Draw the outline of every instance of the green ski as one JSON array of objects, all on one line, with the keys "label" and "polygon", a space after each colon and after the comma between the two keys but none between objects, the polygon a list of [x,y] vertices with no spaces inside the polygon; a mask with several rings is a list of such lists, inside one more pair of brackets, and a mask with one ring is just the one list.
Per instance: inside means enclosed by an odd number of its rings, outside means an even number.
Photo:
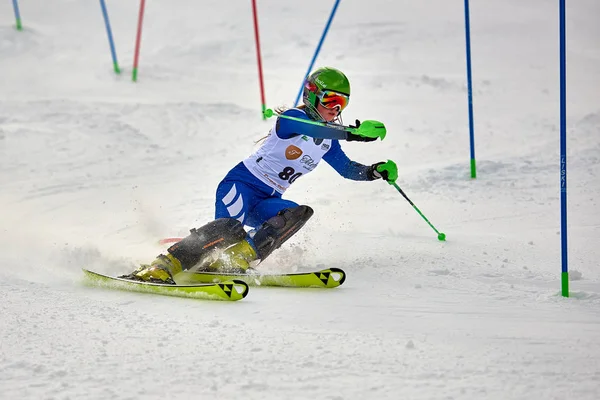
[{"label": "green ski", "polygon": [[336,268],[329,268],[318,271],[282,274],[271,274],[249,273],[245,274],[235,273],[198,272],[186,271],[177,274],[174,278],[177,283],[213,283],[231,280],[241,280],[252,286],[266,286],[299,287],[334,288],[343,284],[347,275],[342,269]]},{"label": "green ski", "polygon": [[249,290],[248,286],[244,281],[235,279],[226,279],[219,282],[203,283],[198,283],[182,285],[177,285],[153,283],[131,280],[109,276],[83,269],[88,284],[96,286],[122,290],[150,293],[172,296],[212,300],[217,300],[236,301],[245,298]]}]

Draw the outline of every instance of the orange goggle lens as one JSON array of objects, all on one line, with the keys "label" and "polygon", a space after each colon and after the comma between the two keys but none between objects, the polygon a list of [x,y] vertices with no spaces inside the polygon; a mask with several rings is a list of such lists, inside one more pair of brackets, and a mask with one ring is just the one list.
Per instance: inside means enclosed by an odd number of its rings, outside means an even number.
[{"label": "orange goggle lens", "polygon": [[323,107],[330,109],[335,109],[333,108],[339,107],[340,112],[348,105],[349,101],[349,96],[344,94],[328,90],[323,90],[318,96],[319,100]]}]

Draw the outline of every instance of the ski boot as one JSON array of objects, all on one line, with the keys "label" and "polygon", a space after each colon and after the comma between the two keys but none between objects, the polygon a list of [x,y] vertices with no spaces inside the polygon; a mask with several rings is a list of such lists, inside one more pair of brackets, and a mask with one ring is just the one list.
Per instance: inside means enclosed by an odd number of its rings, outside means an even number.
[{"label": "ski boot", "polygon": [[175,284],[173,276],[182,271],[182,267],[180,261],[176,259],[173,255],[169,254],[165,255],[161,254],[150,264],[143,264],[137,269],[128,275],[121,276],[121,278],[136,280],[154,283]]},{"label": "ski boot", "polygon": [[305,205],[301,205],[296,207],[283,209],[279,213],[262,224],[260,228],[254,232],[250,232],[248,235],[252,241],[258,257],[261,261],[268,257],[272,252],[278,248],[302,228],[307,221],[311,218],[314,212],[311,207]]},{"label": "ski boot", "polygon": [[246,273],[250,267],[250,262],[257,260],[257,253],[250,243],[246,240],[243,240],[238,243],[226,249],[215,262],[211,263],[206,269],[208,271],[215,271],[227,273]]},{"label": "ski boot", "polygon": [[174,276],[183,270],[187,270],[204,262],[213,251],[226,248],[244,239],[246,232],[240,222],[231,218],[221,218],[211,222],[200,228],[190,230],[190,235],[169,247],[166,255],[161,254],[150,264],[144,264],[130,274],[121,276],[121,278],[159,283],[175,284]]},{"label": "ski boot", "polygon": [[292,208],[287,208],[282,210],[276,215],[272,217],[262,224],[258,230],[249,232],[247,238],[226,249],[218,260],[209,265],[206,269],[207,271],[232,272],[243,273],[247,272],[250,267],[250,263],[257,260],[260,262],[264,261],[272,252],[278,248],[301,228],[313,214],[313,210],[308,206],[303,205]]},{"label": "ski boot", "polygon": [[193,267],[197,267],[211,262],[211,254],[227,248],[237,243],[245,238],[246,232],[240,222],[232,218],[221,218],[213,221],[198,229],[192,229],[187,237],[168,248],[168,252],[181,262],[182,270],[188,270]]}]

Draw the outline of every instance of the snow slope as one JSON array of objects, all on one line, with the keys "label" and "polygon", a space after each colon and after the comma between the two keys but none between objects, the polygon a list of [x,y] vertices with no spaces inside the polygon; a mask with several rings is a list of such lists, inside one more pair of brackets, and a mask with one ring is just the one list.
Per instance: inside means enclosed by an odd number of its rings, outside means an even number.
[{"label": "snow slope", "polygon": [[[183,399],[192,398],[309,399],[600,399],[600,271],[599,267],[600,197],[600,4],[595,0],[568,1],[568,162],[570,299],[560,297],[558,58],[558,2],[495,0],[471,4],[474,99],[478,178],[470,180],[462,2],[437,1],[342,1],[317,63],[345,70],[352,83],[353,98],[345,114],[347,124],[356,118],[384,120],[389,132],[384,142],[342,144],[349,157],[367,164],[390,158],[400,165],[399,185],[448,240],[443,243],[399,194],[385,183],[344,181],[325,163],[290,189],[285,197],[313,206],[315,215],[305,228],[260,266],[266,270],[306,270],[321,265],[344,268],[349,274],[345,285],[335,290],[253,288],[245,300],[229,304],[94,289],[82,285],[80,268],[86,266],[104,273],[122,274],[164,250],[155,243],[162,237],[182,235],[212,218],[215,187],[228,169],[253,150],[253,143],[272,126],[261,118],[250,2],[190,1],[147,3],[138,84],[130,82],[138,3],[107,0],[122,76],[114,76],[100,6],[94,2],[56,1],[20,3],[25,31],[16,31],[10,2],[0,3],[0,399]],[[268,107],[292,103],[333,4],[319,1],[300,3],[266,0],[258,3]]]}]

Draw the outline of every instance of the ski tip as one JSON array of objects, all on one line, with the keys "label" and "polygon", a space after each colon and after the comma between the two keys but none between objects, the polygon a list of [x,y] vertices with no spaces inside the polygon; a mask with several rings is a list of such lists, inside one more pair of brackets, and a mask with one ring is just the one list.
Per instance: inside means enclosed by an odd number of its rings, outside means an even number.
[{"label": "ski tip", "polygon": [[247,295],[249,291],[249,287],[247,283],[241,280],[233,279],[235,280],[224,281],[219,283],[215,283],[215,285],[218,285],[225,294],[232,300],[237,300],[244,299]]},{"label": "ski tip", "polygon": [[242,289],[243,289],[242,296],[242,298],[245,298],[247,295],[249,291],[249,285],[245,282],[241,280],[236,280],[233,280],[234,284]]},{"label": "ski tip", "polygon": [[336,275],[340,276],[339,277],[337,281],[338,282],[338,286],[341,286],[345,281],[346,277],[346,273],[342,269],[333,267],[335,268],[330,268],[331,273],[335,276],[333,276],[334,280],[337,276]]},{"label": "ski tip", "polygon": [[342,285],[346,278],[346,274],[342,269],[338,268],[332,267],[313,273],[322,283],[322,287],[329,288],[334,288]]}]

